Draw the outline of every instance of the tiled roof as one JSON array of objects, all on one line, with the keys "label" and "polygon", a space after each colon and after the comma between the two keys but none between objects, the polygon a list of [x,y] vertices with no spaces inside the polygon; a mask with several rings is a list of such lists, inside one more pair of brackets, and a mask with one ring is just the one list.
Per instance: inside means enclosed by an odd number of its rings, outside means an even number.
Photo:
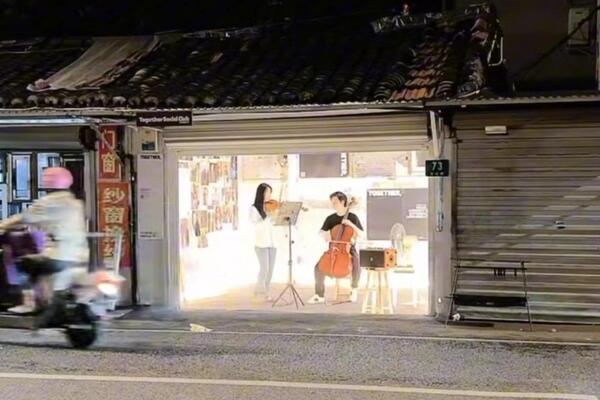
[{"label": "tiled roof", "polygon": [[327,104],[345,102],[410,102],[449,98],[474,92],[485,86],[485,58],[494,28],[490,15],[483,16],[443,22],[420,27],[376,34],[372,29],[352,32],[333,29],[277,28],[248,37],[197,37],[185,36],[166,42],[113,82],[97,91],[58,92],[31,94],[25,87],[39,78],[47,78],[54,72],[77,58],[83,49],[17,55],[17,69],[11,55],[0,55],[0,71],[11,71],[8,75],[0,75],[0,107],[88,107],[175,108],[236,107],[311,104]]},{"label": "tiled roof", "polygon": [[20,108],[29,106],[27,98],[32,94],[26,90],[26,86],[42,76],[49,76],[66,66],[79,57],[91,43],[89,39],[55,39],[51,40],[35,40],[14,42],[8,41],[0,42],[0,107]]}]

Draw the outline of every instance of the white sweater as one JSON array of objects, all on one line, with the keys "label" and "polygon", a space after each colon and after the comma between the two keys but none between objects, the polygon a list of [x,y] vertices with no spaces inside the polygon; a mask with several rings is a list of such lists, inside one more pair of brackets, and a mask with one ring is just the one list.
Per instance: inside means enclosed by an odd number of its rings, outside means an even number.
[{"label": "white sweater", "polygon": [[253,224],[255,228],[255,247],[263,248],[270,247],[274,247],[273,223],[271,218],[267,213],[267,217],[264,220],[254,205],[250,208],[250,219]]}]

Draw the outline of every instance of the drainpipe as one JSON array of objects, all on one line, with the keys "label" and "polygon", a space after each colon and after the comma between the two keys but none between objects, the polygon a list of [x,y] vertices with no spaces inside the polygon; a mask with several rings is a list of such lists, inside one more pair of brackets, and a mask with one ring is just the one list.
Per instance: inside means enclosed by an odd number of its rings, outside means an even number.
[{"label": "drainpipe", "polygon": [[136,307],[139,303],[138,265],[137,252],[137,217],[138,213],[137,196],[137,171],[135,167],[135,160],[133,154],[127,154],[127,159],[129,163],[130,179],[131,203],[130,223],[131,251],[131,268],[132,272],[131,277],[132,281],[131,296],[132,305]]}]

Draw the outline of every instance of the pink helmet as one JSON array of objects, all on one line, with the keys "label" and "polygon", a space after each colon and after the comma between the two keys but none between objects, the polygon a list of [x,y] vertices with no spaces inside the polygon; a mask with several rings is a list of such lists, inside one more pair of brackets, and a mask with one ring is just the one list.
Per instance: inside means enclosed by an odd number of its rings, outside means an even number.
[{"label": "pink helmet", "polygon": [[69,170],[61,167],[51,167],[44,169],[43,175],[43,184],[44,188],[51,189],[68,189],[72,186],[73,182],[73,177]]}]

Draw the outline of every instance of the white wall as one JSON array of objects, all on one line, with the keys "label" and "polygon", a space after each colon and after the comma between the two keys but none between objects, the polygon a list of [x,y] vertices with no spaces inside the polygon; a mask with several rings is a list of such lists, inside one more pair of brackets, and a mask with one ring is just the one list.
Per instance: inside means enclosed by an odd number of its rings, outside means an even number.
[{"label": "white wall", "polygon": [[[429,191],[429,207],[431,211],[429,217],[429,229],[431,233],[430,250],[430,310],[432,316],[440,316],[445,317],[448,304],[446,297],[450,294],[451,286],[451,265],[453,236],[452,231],[452,212],[453,188],[452,179],[455,174],[456,156],[456,146],[453,140],[446,138],[443,152],[441,158],[450,159],[450,172],[451,176],[442,178],[430,178]],[[438,230],[438,211],[442,211],[443,217],[440,233]],[[429,155],[433,157],[433,152]],[[440,188],[440,179],[442,184]]]},{"label": "white wall", "polygon": [[[164,235],[162,240],[146,240],[138,238],[136,247],[138,284],[138,300],[140,304],[159,305],[167,304],[166,281],[167,266],[164,261],[165,257],[164,250],[166,247],[166,223],[163,226]],[[130,128],[129,135],[131,135],[132,143],[131,149],[136,158],[136,169],[138,173],[138,183],[142,174],[149,172],[137,168],[137,156],[140,152],[141,148],[141,138],[136,128]],[[163,193],[162,202],[156,205],[162,209],[158,216],[164,220],[165,200],[164,196],[166,192],[164,178],[160,176],[153,176],[154,186]],[[163,156],[163,170],[167,167]],[[163,153],[164,146],[161,144],[159,151]],[[143,213],[138,207],[138,217]],[[139,194],[139,186],[137,188],[136,198]]]}]

